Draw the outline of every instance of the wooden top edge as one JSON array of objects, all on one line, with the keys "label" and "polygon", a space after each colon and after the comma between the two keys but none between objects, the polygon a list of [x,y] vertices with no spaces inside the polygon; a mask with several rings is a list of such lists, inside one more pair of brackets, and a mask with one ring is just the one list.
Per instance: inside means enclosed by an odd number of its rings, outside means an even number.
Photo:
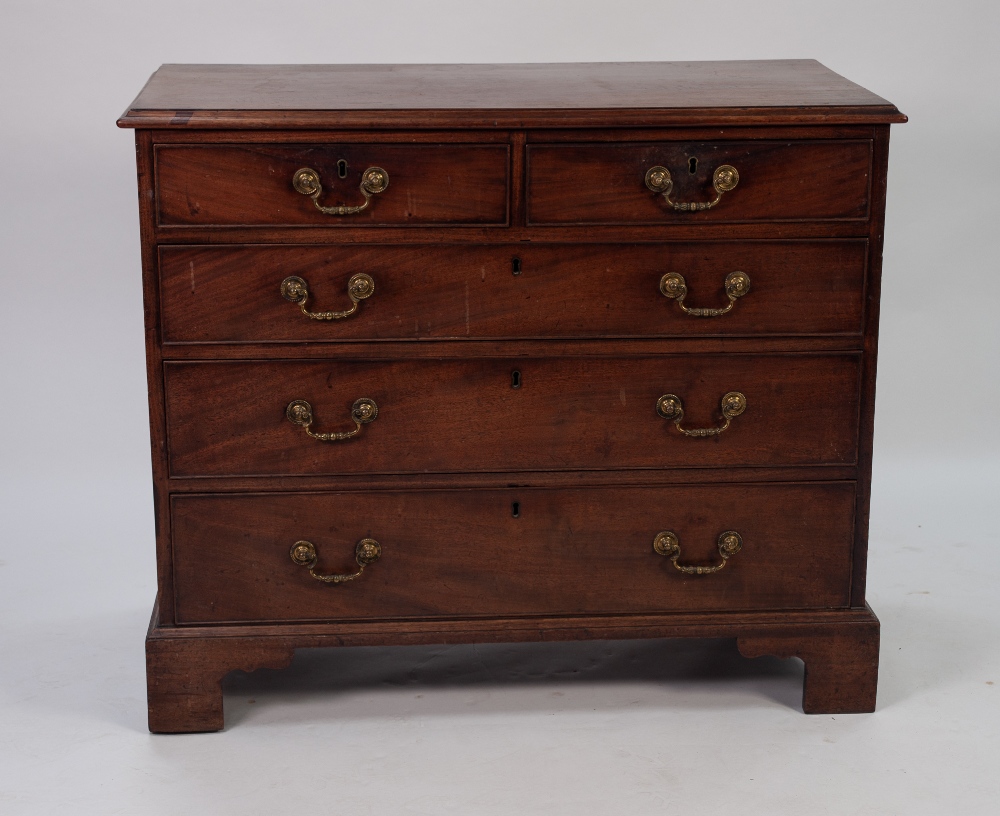
[{"label": "wooden top edge", "polygon": [[698,119],[703,124],[755,123],[766,115],[769,121],[821,121],[825,123],[877,123],[906,121],[889,102],[812,60],[767,61],[430,65],[165,65],[155,72],[118,123],[120,127],[381,127],[388,119],[390,127],[556,127],[683,124]]},{"label": "wooden top edge", "polygon": [[528,128],[553,129],[624,127],[639,128],[716,126],[785,125],[865,125],[906,123],[909,118],[892,105],[879,106],[802,108],[626,109],[578,109],[570,111],[538,110],[402,110],[387,112],[383,110],[335,111],[296,110],[143,110],[130,108],[116,121],[119,128],[209,130],[231,129],[254,130],[284,129],[393,130]]}]

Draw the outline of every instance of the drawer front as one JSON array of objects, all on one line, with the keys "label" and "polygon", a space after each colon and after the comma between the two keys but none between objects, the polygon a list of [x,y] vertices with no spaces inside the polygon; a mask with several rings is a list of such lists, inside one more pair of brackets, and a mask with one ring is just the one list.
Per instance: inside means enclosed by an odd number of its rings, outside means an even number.
[{"label": "drawer front", "polygon": [[[807,485],[710,485],[638,488],[181,496],[172,498],[173,559],[177,622],[185,624],[266,621],[639,613],[844,607],[849,604],[854,496],[854,483],[815,483]],[[719,535],[735,530],[743,545],[717,573],[697,575],[681,573],[669,557],[654,551],[654,537],[665,530],[674,533],[680,549],[677,565],[712,567],[721,563]],[[308,566],[293,562],[290,551],[297,541],[310,542],[315,553],[314,573],[346,576],[359,570],[355,547],[363,538],[377,541],[381,554],[354,580],[330,584],[311,577]]]},{"label": "drawer front", "polygon": [[[164,364],[170,472],[175,476],[291,475],[453,472],[497,472],[551,470],[854,464],[856,456],[860,354],[844,354],[684,355],[635,358],[594,358],[370,361],[170,362]],[[311,404],[315,433],[339,433],[361,429],[353,439],[336,442],[318,441],[287,418],[288,407],[301,399]],[[672,421],[657,414],[659,398],[675,394],[684,413],[680,428],[693,430],[730,426],[717,437],[686,437]],[[352,405],[361,398],[373,400],[379,410],[374,421],[357,427],[351,418]],[[727,423],[720,408],[727,392],[743,392],[746,409]]]},{"label": "drawer front", "polygon": [[[505,225],[507,221],[509,149],[507,145],[399,145],[395,144],[267,145],[208,146],[158,145],[155,152],[158,224],[165,226],[351,226],[469,224]],[[372,192],[365,210],[344,215],[322,213],[317,207],[359,207],[367,201],[360,187],[368,168],[382,168],[389,183],[382,192]],[[315,198],[296,190],[292,179],[302,169],[314,169],[322,192]]]},{"label": "drawer front", "polygon": [[[864,140],[835,141],[669,142],[649,143],[528,145],[528,219],[531,224],[671,224],[868,218],[871,163],[871,142]],[[716,207],[699,211],[678,211],[646,184],[647,173],[656,166],[668,169],[672,186],[670,201],[680,204],[712,202],[716,196],[712,178],[717,168],[728,165],[739,172],[736,187],[723,193]]]},{"label": "drawer front", "polygon": [[[716,242],[618,245],[382,246],[170,246],[159,249],[163,337],[166,343],[217,342],[329,342],[363,340],[578,337],[755,336],[774,334],[861,334],[866,244],[863,240],[838,241]],[[304,304],[282,296],[284,280],[300,278],[307,293]],[[351,282],[359,275],[369,275],[375,287],[366,298],[351,297]],[[661,283],[680,276],[688,293],[680,300],[663,295]],[[725,283],[737,272],[744,275],[750,290],[731,298]],[[728,310],[724,315],[690,314],[691,310]],[[328,319],[309,318],[301,307],[314,314],[334,312]]]}]

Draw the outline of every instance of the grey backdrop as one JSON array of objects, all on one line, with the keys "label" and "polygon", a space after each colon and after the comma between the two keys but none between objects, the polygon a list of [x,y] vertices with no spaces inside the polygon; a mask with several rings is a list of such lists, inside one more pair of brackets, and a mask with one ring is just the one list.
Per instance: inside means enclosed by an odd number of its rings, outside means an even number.
[{"label": "grey backdrop", "polygon": [[[335,801],[338,813],[710,813],[738,804],[743,812],[919,813],[988,812],[998,715],[997,531],[993,515],[998,479],[997,156],[1000,7],[994,0],[783,2],[521,2],[122,0],[55,2],[5,0],[0,7],[0,480],[0,776],[0,809],[7,813],[178,813],[273,813]],[[891,138],[877,410],[870,598],[884,625],[880,710],[875,716],[821,722],[794,712],[798,669],[775,661],[743,665],[723,646],[613,644],[566,648],[373,650],[368,663],[352,656],[306,656],[279,682],[262,673],[233,681],[227,702],[238,727],[215,737],[153,738],[145,734],[141,639],[155,589],[133,137],[113,124],[152,71],[162,62],[502,62],[680,60],[812,57],[890,100],[911,118]],[[575,667],[590,679],[561,684]]]}]

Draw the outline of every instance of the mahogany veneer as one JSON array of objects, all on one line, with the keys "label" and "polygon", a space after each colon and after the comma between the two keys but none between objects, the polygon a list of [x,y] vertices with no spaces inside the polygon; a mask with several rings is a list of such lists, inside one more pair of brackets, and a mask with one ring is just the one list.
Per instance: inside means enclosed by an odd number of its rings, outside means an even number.
[{"label": "mahogany veneer", "polygon": [[[334,621],[645,613],[847,606],[850,597],[849,567],[853,537],[854,483],[827,482],[814,484],[697,485],[654,487],[403,492],[389,491],[278,494],[184,495],[172,498],[176,621],[187,624],[275,621]],[[708,563],[717,558],[718,522],[742,534],[748,562],[743,569],[724,569],[710,583],[701,576],[677,576],[669,560],[651,555],[652,534],[667,526],[679,536],[686,559]],[[360,535],[383,541],[382,559],[360,580],[333,590],[317,581],[303,581],[300,568],[288,558],[288,543],[305,538],[317,546],[323,572],[350,572],[354,568],[354,543]],[[805,539],[799,531],[813,527],[818,517],[826,522]]]},{"label": "mahogany veneer", "polygon": [[[268,145],[198,146],[161,144],[155,150],[158,217],[159,225],[289,225],[356,226],[364,223],[385,225],[486,224],[507,225],[508,181],[508,146],[341,144],[323,146],[299,145],[293,147]],[[371,165],[387,170],[393,195],[379,197],[378,205],[345,221],[330,223],[328,217],[313,207],[303,207],[303,198],[288,182],[297,169],[307,166],[318,172],[330,199],[341,193],[340,160],[352,180]]]},{"label": "mahogany veneer", "polygon": [[[210,246],[162,245],[159,254],[163,343],[309,342],[312,346],[349,341],[444,339],[501,339],[513,336],[559,339],[599,338],[812,335],[862,335],[863,287],[868,245],[862,238],[830,241],[755,241],[734,247],[731,242],[596,244],[376,245],[371,244]],[[364,302],[362,321],[291,321],[298,308],[276,295],[284,278],[297,275],[307,282],[311,295],[310,307],[319,310],[348,309],[347,284],[357,271],[373,276],[378,294]],[[683,274],[690,289],[687,305],[707,308],[725,306],[724,279],[733,270],[748,274],[755,297],[743,298],[725,320],[692,320],[658,290],[660,278],[670,272]]]},{"label": "mahogany veneer", "polygon": [[[531,145],[527,148],[528,224],[604,224],[692,222],[795,221],[818,219],[866,219],[868,212],[872,141],[723,141],[704,142]],[[667,212],[645,186],[633,184],[652,166],[672,166],[677,197],[696,201],[705,198],[704,190],[711,189],[712,171],[720,165],[736,165],[741,173],[740,192],[726,206],[700,212]]]},{"label": "mahogany veneer", "polygon": [[[792,354],[771,355],[725,354],[556,358],[360,361],[342,359],[163,363],[170,475],[175,477],[494,472],[855,464],[857,452],[860,356],[856,351],[820,355]],[[349,430],[351,405],[362,396],[375,400],[379,417],[348,443],[321,445],[283,417],[287,404],[301,398],[311,403],[318,432]],[[669,393],[681,395],[687,426],[718,426],[721,397],[732,390],[745,394],[747,407],[718,441],[686,437],[655,411],[658,398]]]},{"label": "mahogany veneer", "polygon": [[[118,123],[136,130],[158,561],[158,594],[146,646],[150,729],[161,733],[222,729],[221,679],[231,670],[286,666],[296,647],[640,637],[734,637],[743,655],[798,656],[806,662],[803,707],[807,713],[873,711],[878,665],[878,621],[864,602],[879,290],[889,124],[906,120],[891,104],[812,61],[478,66],[163,66]],[[340,441],[311,438],[289,405],[309,401],[315,434],[358,432]],[[315,200],[292,178],[309,167],[323,184]],[[647,182],[653,167],[669,168],[669,200]],[[717,196],[716,170],[735,166],[739,182]],[[382,168],[389,185],[364,195],[368,168]],[[350,416],[362,396],[378,404],[358,424]],[[659,400],[670,393],[683,402],[681,419]],[[303,312],[351,312],[322,320]]]}]

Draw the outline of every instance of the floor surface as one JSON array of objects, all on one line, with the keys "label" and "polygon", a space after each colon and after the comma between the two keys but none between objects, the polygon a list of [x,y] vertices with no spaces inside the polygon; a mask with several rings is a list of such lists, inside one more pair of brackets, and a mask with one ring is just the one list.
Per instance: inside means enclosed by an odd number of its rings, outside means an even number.
[{"label": "floor surface", "polygon": [[876,471],[868,600],[883,622],[878,711],[873,715],[807,716],[800,712],[802,664],[795,660],[740,658],[732,641],[651,641],[301,651],[290,670],[231,675],[226,682],[226,731],[210,735],[154,736],[146,732],[142,641],[152,599],[152,564],[147,487],[95,484],[63,515],[47,514],[38,493],[12,484],[3,493],[6,542],[0,575],[0,810],[4,814],[185,814],[214,816],[295,813],[492,816],[498,814],[663,816],[667,814],[996,814],[1000,809],[995,764],[1000,726],[1000,573],[995,518],[1000,472],[928,465]]}]

